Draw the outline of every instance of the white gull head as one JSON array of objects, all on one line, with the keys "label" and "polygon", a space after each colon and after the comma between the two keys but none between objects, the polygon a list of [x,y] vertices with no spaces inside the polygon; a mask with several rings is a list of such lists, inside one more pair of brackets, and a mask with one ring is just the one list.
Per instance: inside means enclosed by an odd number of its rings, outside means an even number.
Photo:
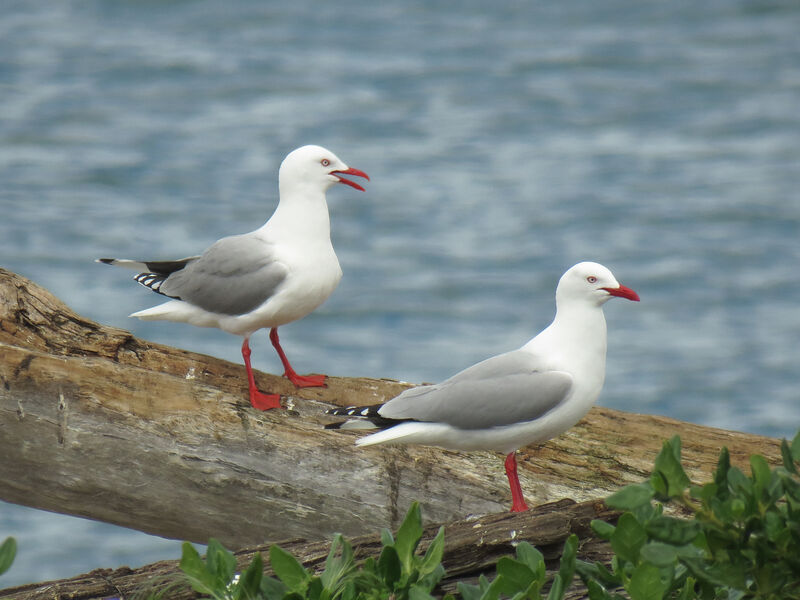
[{"label": "white gull head", "polygon": [[602,265],[594,262],[581,262],[568,269],[561,277],[556,290],[556,303],[559,310],[570,305],[584,303],[594,306],[601,306],[613,297],[620,297],[639,302],[639,296],[631,289],[620,285],[609,269]]},{"label": "white gull head", "polygon": [[341,175],[352,175],[369,179],[365,172],[351,168],[332,152],[320,146],[314,145],[307,145],[296,149],[289,153],[283,161],[279,170],[279,185],[282,199],[286,196],[291,197],[297,188],[314,189],[320,192],[324,192],[336,183],[342,183],[364,192],[363,187]]}]

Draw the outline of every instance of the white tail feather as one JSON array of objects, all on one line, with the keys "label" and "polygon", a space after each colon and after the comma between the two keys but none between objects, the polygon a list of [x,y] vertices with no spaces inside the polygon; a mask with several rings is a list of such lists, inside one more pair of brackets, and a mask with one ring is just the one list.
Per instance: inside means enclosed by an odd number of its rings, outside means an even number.
[{"label": "white tail feather", "polygon": [[144,262],[127,259],[96,259],[95,262],[117,266],[142,272],[143,271],[150,271]]}]

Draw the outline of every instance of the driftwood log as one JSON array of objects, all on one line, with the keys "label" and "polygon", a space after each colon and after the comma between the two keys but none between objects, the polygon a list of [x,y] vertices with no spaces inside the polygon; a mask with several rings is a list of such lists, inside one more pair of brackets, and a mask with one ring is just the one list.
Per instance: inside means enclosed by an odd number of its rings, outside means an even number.
[{"label": "driftwood log", "polygon": [[[412,500],[419,500],[427,519],[438,522],[508,510],[510,495],[499,455],[485,452],[460,453],[425,447],[354,447],[357,433],[322,430],[328,403],[341,405],[378,402],[399,393],[406,385],[392,381],[331,377],[328,388],[296,390],[284,377],[257,373],[261,389],[283,393],[286,410],[256,411],[247,402],[243,365],[143,341],[124,330],[102,326],[76,314],[47,291],[28,280],[0,268],[0,453],[0,494],[5,501],[101,520],[167,537],[204,543],[212,535],[231,548],[296,537],[317,538],[337,531],[349,536],[370,533],[384,526],[396,527]],[[757,452],[778,461],[779,443],[769,438],[707,428],[660,417],[595,408],[576,428],[539,448],[520,452],[520,480],[531,505],[568,498],[580,501],[595,499],[647,475],[663,440],[679,433],[683,439],[685,464],[694,480],[705,480],[713,469],[720,446],[729,446],[733,461],[745,465],[749,455]]]},{"label": "driftwood log", "polygon": [[[575,533],[580,539],[579,556],[582,560],[607,562],[611,553],[608,545],[591,536],[590,521],[597,518],[613,522],[618,515],[605,507],[602,502],[588,502],[576,504],[567,499],[553,504],[536,507],[525,513],[504,513],[450,523],[445,526],[445,550],[442,563],[448,573],[440,585],[440,591],[455,591],[457,581],[473,582],[481,572],[493,576],[495,563],[501,556],[514,555],[514,546],[522,538],[536,546],[545,557],[549,571],[556,570],[564,542],[570,534]],[[134,570],[125,567],[117,569],[100,569],[70,579],[21,586],[0,591],[0,600],[103,600],[113,597],[127,600],[171,585],[167,597],[171,600],[187,600],[199,597],[185,584],[173,585],[181,581],[177,560],[159,562]],[[321,570],[330,546],[330,541],[307,542],[295,540],[280,543],[281,547],[291,552],[309,569]],[[380,535],[372,534],[351,539],[356,558],[377,557],[381,551]],[[255,552],[261,552],[267,566],[268,545],[237,551],[238,568],[241,572],[250,562]],[[419,551],[424,551],[438,529],[438,525],[426,527]],[[571,591],[567,598],[584,598],[583,591],[579,588]],[[272,574],[268,565],[265,572]]]},{"label": "driftwood log", "polygon": [[[234,549],[289,538],[326,539],[334,532],[356,536],[396,527],[413,499],[420,501],[426,522],[444,522],[507,510],[511,501],[500,455],[483,452],[461,453],[423,447],[354,447],[355,433],[322,430],[327,406],[378,402],[392,397],[408,385],[396,381],[331,377],[328,388],[297,390],[283,377],[257,372],[260,388],[282,393],[285,410],[262,413],[249,407],[242,365],[139,340],[124,330],[99,325],[74,313],[53,295],[27,279],[0,268],[0,497],[6,501],[100,520],[167,537],[204,543],[212,536]],[[780,454],[776,439],[708,428],[661,417],[596,408],[572,430],[541,447],[524,449],[519,455],[521,485],[531,506],[568,497],[578,502],[601,498],[623,485],[646,477],[663,440],[680,433],[686,469],[696,482],[709,478],[721,446],[729,447],[733,462],[746,468],[748,455],[758,452],[777,464]]]}]

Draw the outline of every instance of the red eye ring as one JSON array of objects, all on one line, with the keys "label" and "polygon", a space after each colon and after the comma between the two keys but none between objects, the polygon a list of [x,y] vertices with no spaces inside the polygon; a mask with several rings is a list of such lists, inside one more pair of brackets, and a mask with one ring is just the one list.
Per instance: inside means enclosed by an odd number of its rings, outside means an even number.
[{"label": "red eye ring", "polygon": [[597,282],[597,277],[593,276],[588,276],[586,279],[588,283],[593,284]]},{"label": "red eye ring", "polygon": [[322,166],[326,167],[330,165],[330,160],[326,158],[324,159],[322,159],[321,162]]}]

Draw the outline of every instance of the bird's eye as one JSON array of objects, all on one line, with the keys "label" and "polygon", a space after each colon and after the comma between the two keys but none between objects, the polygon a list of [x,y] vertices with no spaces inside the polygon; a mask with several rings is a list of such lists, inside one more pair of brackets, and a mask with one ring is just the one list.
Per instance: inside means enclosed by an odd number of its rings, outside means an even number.
[{"label": "bird's eye", "polygon": [[597,282],[597,277],[593,276],[588,276],[586,279],[588,283],[593,284]]},{"label": "bird's eye", "polygon": [[322,166],[326,167],[330,165],[330,160],[326,158],[324,159],[322,159],[321,162]]}]

